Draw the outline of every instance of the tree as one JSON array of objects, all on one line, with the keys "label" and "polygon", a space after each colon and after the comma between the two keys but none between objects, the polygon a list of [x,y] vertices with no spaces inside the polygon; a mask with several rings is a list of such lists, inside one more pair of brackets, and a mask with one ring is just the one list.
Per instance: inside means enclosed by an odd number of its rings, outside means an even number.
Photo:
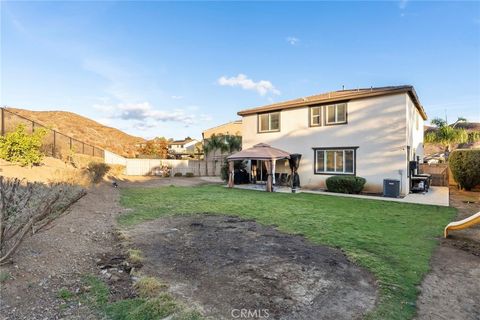
[{"label": "tree", "polygon": [[226,148],[229,154],[241,150],[242,146],[242,138],[241,136],[231,135],[226,135],[225,138],[225,142],[227,146]]},{"label": "tree", "polygon": [[147,156],[152,156],[164,159],[167,158],[168,150],[168,144],[167,140],[163,137],[159,137],[161,138],[156,138],[152,140],[147,141],[144,146],[140,149],[140,154]]},{"label": "tree", "polygon": [[[215,160],[216,152],[220,150],[221,154],[226,153],[230,154],[236,151],[241,150],[242,144],[242,140],[241,136],[231,135],[222,135],[224,134],[217,135],[213,134],[210,138],[204,140],[204,144],[203,148],[206,159],[210,153],[213,153],[214,165],[214,170],[216,173],[216,168],[217,158]],[[207,176],[208,174],[208,168],[207,170]],[[207,167],[207,161],[206,164]]]},{"label": "tree", "polygon": [[203,143],[201,142],[197,142],[195,145],[194,152],[197,156],[197,159],[200,160],[200,157],[203,151]]},{"label": "tree", "polygon": [[[437,143],[441,144],[444,148],[446,154],[451,151],[454,144],[464,143],[468,142],[469,138],[468,132],[462,128],[456,128],[453,126],[448,125],[446,121],[440,118],[436,118],[431,121],[431,124],[435,125],[436,129],[427,133],[425,137],[425,141],[429,143]],[[461,120],[464,118],[458,118]]]},{"label": "tree", "polygon": [[14,132],[9,133],[4,136],[0,136],[0,158],[12,162],[17,163],[23,166],[39,164],[43,158],[43,155],[41,151],[42,142],[47,132],[45,129],[37,129],[31,134],[27,133],[24,125],[19,125]]},{"label": "tree", "polygon": [[[217,160],[215,159],[216,153],[220,149],[222,153],[223,152],[227,150],[227,147],[225,143],[224,144],[224,139],[222,135],[217,135],[213,134],[210,138],[204,140],[204,151],[206,158],[211,153],[213,153],[214,167],[214,175],[216,171],[216,164]],[[208,161],[206,161],[206,172],[208,176]]]}]

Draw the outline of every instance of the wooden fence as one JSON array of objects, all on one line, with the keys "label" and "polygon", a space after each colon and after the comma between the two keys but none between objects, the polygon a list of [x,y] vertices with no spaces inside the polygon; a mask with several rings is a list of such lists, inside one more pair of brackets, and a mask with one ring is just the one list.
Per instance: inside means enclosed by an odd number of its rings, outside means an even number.
[{"label": "wooden fence", "polygon": [[451,179],[451,175],[447,164],[420,164],[420,173],[427,173],[432,175],[432,186],[448,186],[456,183]]}]

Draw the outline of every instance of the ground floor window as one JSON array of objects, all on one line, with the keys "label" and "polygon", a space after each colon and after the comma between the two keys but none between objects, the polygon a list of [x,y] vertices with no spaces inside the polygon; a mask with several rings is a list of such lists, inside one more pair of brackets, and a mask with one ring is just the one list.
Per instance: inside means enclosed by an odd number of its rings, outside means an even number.
[{"label": "ground floor window", "polygon": [[315,156],[315,173],[320,174],[355,174],[356,163],[356,151],[357,147],[350,147],[348,148],[314,148]]}]

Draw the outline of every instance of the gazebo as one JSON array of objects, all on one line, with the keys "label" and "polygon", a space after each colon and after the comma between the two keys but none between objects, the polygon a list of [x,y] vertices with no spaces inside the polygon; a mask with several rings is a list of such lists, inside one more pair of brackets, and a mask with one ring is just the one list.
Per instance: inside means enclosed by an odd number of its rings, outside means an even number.
[{"label": "gazebo", "polygon": [[289,161],[292,172],[292,188],[299,186],[299,182],[297,170],[301,155],[295,154],[291,154],[288,152],[272,147],[269,144],[259,143],[250,148],[242,150],[227,157],[229,165],[229,172],[228,187],[233,189],[234,183],[234,160],[260,160],[264,161],[267,172],[266,192],[273,192],[273,177],[275,173],[275,163],[277,160],[288,159]]}]

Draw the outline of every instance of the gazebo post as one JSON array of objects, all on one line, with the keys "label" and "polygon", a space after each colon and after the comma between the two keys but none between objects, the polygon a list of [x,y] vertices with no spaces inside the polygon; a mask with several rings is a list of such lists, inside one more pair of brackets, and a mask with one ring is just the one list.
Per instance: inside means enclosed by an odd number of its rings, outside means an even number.
[{"label": "gazebo post", "polygon": [[272,166],[273,160],[270,159],[265,161],[265,165],[267,172],[267,178],[266,191],[268,192],[272,192],[272,180],[273,182],[272,175]]},{"label": "gazebo post", "polygon": [[228,162],[229,166],[229,171],[228,186],[229,188],[233,188],[234,184],[234,162],[233,160],[229,160]]}]

